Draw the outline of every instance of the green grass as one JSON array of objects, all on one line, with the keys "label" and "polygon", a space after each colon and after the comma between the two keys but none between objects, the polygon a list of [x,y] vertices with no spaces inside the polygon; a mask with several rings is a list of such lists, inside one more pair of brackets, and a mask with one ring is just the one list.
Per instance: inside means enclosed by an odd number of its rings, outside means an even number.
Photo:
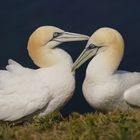
[{"label": "green grass", "polygon": [[1,123],[0,126],[0,140],[140,140],[140,113],[139,111],[129,112],[124,113],[117,111],[114,112],[105,114],[101,113],[90,113],[82,115],[81,115],[77,113],[72,113],[69,117],[65,118],[63,118],[60,114],[56,112],[51,114],[46,117],[42,118],[34,118],[33,122],[24,124],[22,125],[16,125],[5,123]]}]

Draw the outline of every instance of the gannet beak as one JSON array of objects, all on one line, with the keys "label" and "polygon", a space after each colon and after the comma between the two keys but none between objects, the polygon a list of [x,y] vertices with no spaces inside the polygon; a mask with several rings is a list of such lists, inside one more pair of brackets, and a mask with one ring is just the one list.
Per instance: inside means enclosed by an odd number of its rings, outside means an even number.
[{"label": "gannet beak", "polygon": [[81,41],[90,39],[89,38],[89,36],[81,34],[74,33],[68,32],[62,32],[64,33],[60,33],[62,34],[52,40],[63,43],[64,42],[77,41]]},{"label": "gannet beak", "polygon": [[[76,60],[73,65],[72,70],[73,71],[75,71],[77,69],[84,63],[89,59],[92,57],[95,57],[97,55],[98,51],[101,47],[96,46],[92,44],[91,45],[87,46]],[[91,46],[92,45],[92,48]]]}]

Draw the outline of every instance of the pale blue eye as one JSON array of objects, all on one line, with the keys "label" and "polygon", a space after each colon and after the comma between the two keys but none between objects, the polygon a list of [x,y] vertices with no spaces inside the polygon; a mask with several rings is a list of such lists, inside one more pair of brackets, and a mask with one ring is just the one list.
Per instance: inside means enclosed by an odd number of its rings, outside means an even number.
[{"label": "pale blue eye", "polygon": [[101,48],[103,46],[97,46],[93,44],[90,44],[87,48],[87,50],[89,50],[97,48]]},{"label": "pale blue eye", "polygon": [[55,38],[63,34],[59,32],[55,32],[53,35],[53,38]]}]

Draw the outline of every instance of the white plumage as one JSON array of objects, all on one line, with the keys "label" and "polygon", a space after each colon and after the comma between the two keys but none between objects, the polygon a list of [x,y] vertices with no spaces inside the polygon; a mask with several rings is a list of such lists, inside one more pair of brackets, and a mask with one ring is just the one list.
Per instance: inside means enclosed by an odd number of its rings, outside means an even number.
[{"label": "white plumage", "polygon": [[25,118],[36,115],[42,116],[46,115],[51,112],[63,106],[65,102],[67,102],[72,95],[75,87],[75,81],[73,72],[71,72],[72,62],[70,55],[61,49],[55,47],[63,42],[81,40],[86,40],[89,38],[83,35],[65,32],[62,30],[55,27],[49,26],[44,26],[36,30],[31,36],[28,43],[28,48],[29,54],[32,59],[34,63],[41,67],[41,68],[35,70],[33,69],[26,68],[22,66],[16,62],[12,60],[7,61],[9,63],[6,67],[7,70],[1,70],[0,73],[0,120],[7,121],[13,121]]},{"label": "white plumage", "polygon": [[94,57],[90,62],[87,68],[86,72],[86,76],[83,85],[83,93],[85,98],[90,105],[94,108],[105,111],[111,111],[115,109],[119,109],[124,111],[129,109],[133,109],[133,105],[134,106],[140,107],[140,73],[136,72],[118,71],[117,70],[118,67],[122,59],[123,54],[124,50],[124,42],[122,37],[119,32],[113,29],[109,28],[101,28],[94,33],[89,40],[85,49],[79,57],[75,62],[73,68],[73,70],[77,68],[81,65],[87,60],[92,57]]}]

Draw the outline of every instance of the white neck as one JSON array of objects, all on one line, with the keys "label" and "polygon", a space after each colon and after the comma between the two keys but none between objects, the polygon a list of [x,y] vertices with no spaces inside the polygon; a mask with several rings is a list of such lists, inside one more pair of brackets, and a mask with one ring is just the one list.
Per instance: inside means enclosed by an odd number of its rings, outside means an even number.
[{"label": "white neck", "polygon": [[105,51],[100,53],[91,60],[87,68],[86,73],[86,80],[88,80],[90,82],[99,83],[103,82],[116,71],[119,65],[122,58],[122,55],[119,55],[119,53],[117,53],[115,49],[111,49],[114,47],[110,48],[112,47],[108,48],[109,49]]},{"label": "white neck", "polygon": [[70,69],[71,71],[72,63],[72,59],[70,55],[68,53],[61,49],[57,48],[52,49],[44,46],[36,49],[33,50],[35,51],[29,51],[29,54],[33,61],[36,65],[42,68],[57,66],[60,66],[60,68]]}]

